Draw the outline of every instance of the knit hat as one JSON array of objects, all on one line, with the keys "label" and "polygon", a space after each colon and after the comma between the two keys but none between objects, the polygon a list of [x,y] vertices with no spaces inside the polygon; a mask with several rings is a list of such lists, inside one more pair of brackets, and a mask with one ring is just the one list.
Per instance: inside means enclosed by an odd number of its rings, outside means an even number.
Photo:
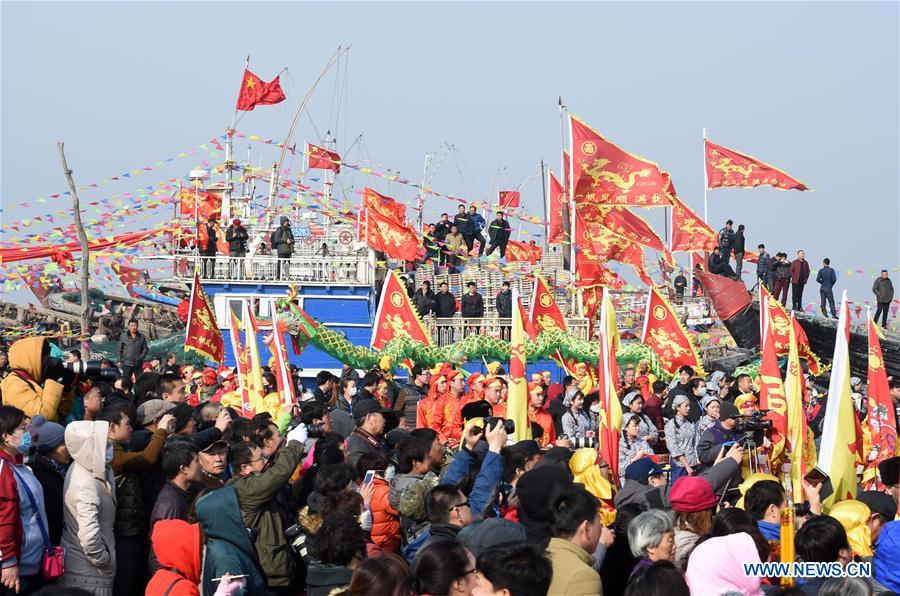
[{"label": "knit hat", "polygon": [[38,434],[36,445],[39,454],[45,455],[53,450],[64,442],[64,427],[57,423],[48,421],[42,416],[38,415],[33,418],[31,422],[31,426]]},{"label": "knit hat", "polygon": [[520,524],[504,518],[489,518],[476,525],[462,541],[476,558],[482,553],[496,546],[503,544],[524,542],[526,538],[525,528]]},{"label": "knit hat", "polygon": [[721,404],[720,409],[720,420],[726,420],[730,418],[734,418],[739,417],[740,413],[736,405],[730,402],[726,401]]},{"label": "knit hat", "polygon": [[900,483],[900,456],[895,456],[882,461],[878,466],[879,473],[882,483],[888,486],[893,486]]},{"label": "knit hat", "polygon": [[670,503],[673,510],[687,513],[701,511],[716,506],[717,500],[711,485],[705,478],[694,476],[681,476],[670,489]]}]

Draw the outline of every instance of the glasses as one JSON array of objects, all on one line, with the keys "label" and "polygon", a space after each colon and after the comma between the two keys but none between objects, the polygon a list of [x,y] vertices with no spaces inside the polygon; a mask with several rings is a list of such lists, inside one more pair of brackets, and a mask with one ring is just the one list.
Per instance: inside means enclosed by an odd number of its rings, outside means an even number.
[{"label": "glasses", "polygon": [[452,509],[456,509],[464,507],[470,507],[470,504],[468,500],[458,504],[451,508]]}]

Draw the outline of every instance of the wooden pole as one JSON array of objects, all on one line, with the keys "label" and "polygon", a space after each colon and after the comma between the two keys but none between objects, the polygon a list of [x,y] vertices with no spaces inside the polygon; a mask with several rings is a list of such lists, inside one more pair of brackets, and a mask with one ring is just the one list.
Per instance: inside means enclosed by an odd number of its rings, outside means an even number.
[{"label": "wooden pole", "polygon": [[64,152],[64,142],[57,142],[61,163],[72,197],[73,203],[74,223],[81,246],[81,337],[85,338],[89,337],[92,312],[89,297],[89,244],[87,235],[81,220],[79,199],[71,170],[68,166]]}]

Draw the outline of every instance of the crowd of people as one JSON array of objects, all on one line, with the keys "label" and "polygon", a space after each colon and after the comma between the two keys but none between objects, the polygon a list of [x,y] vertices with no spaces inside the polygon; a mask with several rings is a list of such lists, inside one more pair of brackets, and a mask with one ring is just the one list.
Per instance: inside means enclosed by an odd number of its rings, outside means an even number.
[{"label": "crowd of people", "polygon": [[[10,593],[125,595],[232,594],[468,595],[659,594],[867,594],[900,592],[900,521],[895,521],[900,491],[900,457],[880,465],[880,490],[862,491],[823,514],[819,484],[803,482],[807,502],[797,507],[796,560],[846,565],[851,561],[872,561],[874,576],[867,579],[800,578],[796,587],[779,586],[779,577],[749,577],[740,565],[780,559],[781,512],[793,505],[777,477],[762,470],[746,474],[751,452],[767,453],[768,437],[736,428],[735,421],[757,407],[753,379],[716,373],[701,379],[685,366],[670,385],[654,377],[647,362],[623,369],[617,389],[624,410],[615,478],[596,447],[600,412],[596,382],[585,364],[557,383],[549,372],[533,373],[527,387],[531,439],[511,441],[515,428],[506,417],[509,377],[498,362],[471,374],[447,364],[432,369],[413,364],[404,384],[379,367],[362,373],[345,365],[339,377],[323,370],[295,404],[280,406],[270,371],[264,373],[265,390],[277,398],[252,416],[242,416],[231,371],[180,366],[174,353],[163,360],[146,356],[138,334],[131,331],[112,373],[75,373],[80,355],[74,350],[57,359],[47,338],[22,338],[0,355],[0,547],[3,587]],[[811,389],[807,415],[816,432],[825,398]],[[854,378],[855,403],[864,408],[865,387]],[[900,380],[893,380],[890,392],[900,410]]]},{"label": "crowd of people", "polygon": [[[791,290],[791,310],[803,311],[803,293],[811,275],[811,269],[804,250],[798,250],[793,261],[786,252],[778,252],[773,256],[768,253],[764,243],[757,246],[756,282],[764,287],[787,308],[788,288]],[[733,221],[729,219],[718,233],[717,245],[707,259],[708,272],[738,280],[742,279],[744,257],[746,253],[745,242],[745,225],[739,225],[737,230],[733,230]],[[837,283],[837,276],[829,258],[824,258],[814,280],[819,284],[820,310],[822,316],[837,318],[834,295],[834,288]],[[894,289],[887,270],[882,270],[871,287],[876,301],[875,322],[880,318],[882,327],[886,327],[891,303],[894,298]],[[685,280],[680,290],[683,295]],[[676,292],[680,291],[676,281]],[[735,264],[731,266],[732,256]]]}]

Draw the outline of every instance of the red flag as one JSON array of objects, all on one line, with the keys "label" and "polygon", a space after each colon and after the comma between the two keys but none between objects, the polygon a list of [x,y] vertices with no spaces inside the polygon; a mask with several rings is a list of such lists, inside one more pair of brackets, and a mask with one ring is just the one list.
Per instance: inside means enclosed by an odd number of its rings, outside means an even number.
[{"label": "red flag", "polygon": [[548,168],[548,219],[549,223],[548,232],[548,244],[559,244],[563,242],[564,231],[569,222],[563,222],[563,215],[566,204],[566,195],[564,187]]},{"label": "red flag", "polygon": [[677,315],[672,307],[655,286],[651,285],[649,292],[641,341],[653,349],[656,353],[663,368],[672,375],[682,366],[689,366],[698,369],[702,369],[702,361],[698,355],[690,337],[682,326]]},{"label": "red flag", "polygon": [[587,221],[581,216],[581,210],[576,207],[575,230],[576,256],[579,250],[583,252],[588,259],[603,263],[615,260],[623,262],[633,267],[641,280],[648,285],[653,283],[644,264],[642,248],[634,242],[618,236],[601,224]]},{"label": "red flag", "polygon": [[576,266],[577,286],[586,288],[593,286],[604,286],[616,289],[620,289],[626,285],[626,282],[613,271],[601,265],[594,260],[590,258],[582,251],[576,251]]},{"label": "red flag", "polygon": [[275,375],[277,391],[283,404],[290,405],[296,403],[296,393],[292,376],[290,371],[286,347],[283,336],[285,332],[285,324],[275,318],[275,301],[271,300],[271,311],[273,315],[272,331],[264,338],[264,342],[272,355],[272,371]]},{"label": "red flag", "polygon": [[501,209],[516,208],[520,206],[520,191],[513,190],[503,191],[499,191],[499,204]]},{"label": "red flag", "polygon": [[200,219],[204,221],[208,219],[209,215],[214,214],[218,218],[221,212],[221,195],[213,191],[206,191],[187,187],[180,189],[180,203],[179,214],[185,216],[194,217],[195,213],[195,201],[198,205],[198,214]]},{"label": "red flag", "polygon": [[250,402],[249,383],[249,371],[250,367],[246,348],[242,344],[239,333],[242,328],[241,324],[233,310],[229,310],[231,319],[230,335],[238,372],[238,390],[241,397],[241,415],[246,418],[251,418],[256,414]]},{"label": "red flag", "polygon": [[679,199],[672,195],[672,238],[670,248],[672,252],[683,251],[703,251],[712,252],[718,245],[717,235],[710,227]]},{"label": "red flag", "polygon": [[407,337],[427,345],[432,345],[432,340],[428,332],[421,322],[411,304],[405,289],[394,270],[390,270],[389,274],[383,284],[379,304],[376,314],[371,343],[373,349],[380,350],[394,337]]},{"label": "red flag", "polygon": [[273,105],[285,100],[286,98],[280,86],[280,77],[276,76],[271,82],[265,82],[247,69],[245,69],[236,106],[236,110],[251,111],[258,105]]},{"label": "red flag", "polygon": [[[791,318],[780,302],[773,297],[764,286],[760,288],[761,305],[765,304],[768,310],[767,314],[772,334],[777,357],[782,357],[788,355],[790,346],[790,338]],[[807,361],[807,365],[811,374],[818,375],[823,372],[823,366],[812,350],[808,339],[800,324],[795,320],[793,324],[796,336],[799,356]],[[761,306],[761,315],[763,310]]]},{"label": "red flag", "polygon": [[867,392],[868,410],[866,422],[870,437],[871,447],[865,458],[865,468],[862,479],[863,485],[869,490],[875,490],[883,486],[877,480],[875,472],[879,464],[886,459],[893,457],[897,452],[897,443],[896,420],[893,401],[890,394],[877,325],[869,315],[868,320],[868,338],[869,342],[867,380]]},{"label": "red flag", "polygon": [[807,186],[775,167],[749,156],[713,143],[707,139],[705,143],[707,182],[707,188],[711,189],[723,187],[729,187],[750,188],[765,185],[772,186],[781,190],[795,189],[800,191],[809,190]]},{"label": "red flag", "polygon": [[526,314],[520,298],[517,295],[516,300],[516,308],[519,309],[519,317],[522,322],[523,328],[529,339],[533,341],[537,339],[539,333],[539,329],[537,329],[530,318]]},{"label": "red flag", "polygon": [[591,202],[582,201],[577,204],[576,208],[586,221],[598,223],[619,236],[635,243],[663,253],[670,263],[672,259],[671,255],[658,236],[649,225],[641,217],[624,207],[613,207]]},{"label": "red flag", "polygon": [[405,206],[391,198],[382,195],[367,187],[364,191],[364,199],[365,211],[364,220],[360,222],[366,234],[368,245],[377,250],[384,252],[390,257],[409,261],[417,260],[424,250],[415,229],[405,221]]},{"label": "red flag", "polygon": [[308,165],[308,169],[322,169],[331,170],[337,173],[340,171],[341,158],[339,154],[317,146],[307,143]]},{"label": "red flag", "polygon": [[652,207],[659,206],[669,206],[670,178],[657,164],[629,153],[604,138],[575,116],[570,116],[570,128],[573,156],[572,164],[573,198],[576,202],[582,200],[608,205]]},{"label": "red flag", "polygon": [[[773,322],[767,309],[761,309],[761,348],[759,405],[760,409],[766,409],[770,410],[767,416],[773,423],[773,433],[770,439],[773,443],[773,459],[780,461],[785,445],[785,439],[787,435],[787,402],[785,388],[779,367],[774,331]],[[766,289],[760,285],[760,298],[761,304],[766,298]],[[791,331],[788,326],[788,336]]]},{"label": "red flag", "polygon": [[600,408],[600,419],[598,423],[599,453],[608,464],[612,477],[612,484],[617,485],[620,471],[618,467],[619,442],[622,418],[621,406],[617,389],[619,376],[616,355],[620,342],[615,313],[608,290],[604,290],[601,300],[600,335],[599,340],[600,347],[597,383]]},{"label": "red flag", "polygon": [[216,322],[215,314],[210,305],[199,279],[199,275],[195,272],[189,304],[189,315],[185,335],[185,348],[193,350],[213,362],[220,363],[224,360],[224,344],[222,335]]},{"label": "red flag", "polygon": [[541,260],[543,251],[541,247],[528,243],[509,240],[507,244],[506,257],[506,262],[526,262],[537,263]]},{"label": "red flag", "polygon": [[110,265],[113,271],[118,277],[130,296],[138,298],[141,296],[133,289],[135,285],[145,283],[148,279],[148,274],[146,270],[133,268],[115,262]]},{"label": "red flag", "polygon": [[545,281],[539,274],[535,274],[529,317],[537,331],[551,330],[552,329],[567,330],[567,324],[557,304],[553,293],[547,285]]}]

